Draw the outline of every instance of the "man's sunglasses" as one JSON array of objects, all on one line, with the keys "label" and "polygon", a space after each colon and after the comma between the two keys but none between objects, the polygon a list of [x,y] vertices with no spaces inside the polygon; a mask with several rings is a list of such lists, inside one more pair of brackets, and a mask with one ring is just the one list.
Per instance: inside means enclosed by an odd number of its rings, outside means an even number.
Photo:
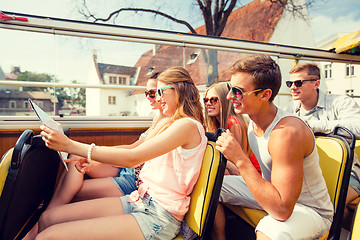
[{"label": "man's sunglasses", "polygon": [[210,99],[208,98],[203,98],[204,105],[205,103],[206,105],[208,101],[209,101],[211,105],[215,105],[218,101],[219,100],[218,97],[211,97]]},{"label": "man's sunglasses", "polygon": [[158,95],[156,96],[162,97],[163,95],[163,90],[166,89],[170,89],[175,87],[171,86],[167,85],[168,86],[165,86],[158,88],[156,94]]},{"label": "man's sunglasses", "polygon": [[311,79],[307,80],[300,80],[290,81],[286,81],[286,85],[289,89],[293,84],[297,87],[301,87],[303,84],[303,82],[308,81],[317,81],[317,79]]},{"label": "man's sunglasses", "polygon": [[152,89],[148,90],[145,90],[145,96],[148,97],[149,96],[151,98],[155,98],[156,96],[156,90]]},{"label": "man's sunglasses", "polygon": [[232,86],[228,83],[227,82],[227,87],[229,91],[231,90],[234,97],[238,100],[242,100],[244,95],[247,94],[248,94],[261,91],[265,89],[256,89],[251,91],[245,92],[243,92],[240,88],[236,87],[230,87]]}]

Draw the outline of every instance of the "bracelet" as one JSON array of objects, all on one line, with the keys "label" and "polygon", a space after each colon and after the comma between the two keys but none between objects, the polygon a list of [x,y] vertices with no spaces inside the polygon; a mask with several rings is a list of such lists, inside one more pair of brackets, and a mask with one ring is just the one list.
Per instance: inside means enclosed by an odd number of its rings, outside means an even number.
[{"label": "bracelet", "polygon": [[87,157],[88,162],[90,163],[92,161],[91,157],[92,151],[95,146],[95,144],[93,143],[89,146],[88,150]]}]

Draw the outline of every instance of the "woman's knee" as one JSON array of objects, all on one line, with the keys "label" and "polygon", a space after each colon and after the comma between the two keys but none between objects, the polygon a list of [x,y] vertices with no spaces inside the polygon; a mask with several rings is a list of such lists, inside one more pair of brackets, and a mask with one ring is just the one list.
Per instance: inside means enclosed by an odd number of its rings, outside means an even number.
[{"label": "woman's knee", "polygon": [[39,225],[38,228],[39,233],[43,231],[47,228],[52,225],[53,220],[52,213],[53,211],[50,209],[42,213],[42,214],[39,219],[38,224]]}]

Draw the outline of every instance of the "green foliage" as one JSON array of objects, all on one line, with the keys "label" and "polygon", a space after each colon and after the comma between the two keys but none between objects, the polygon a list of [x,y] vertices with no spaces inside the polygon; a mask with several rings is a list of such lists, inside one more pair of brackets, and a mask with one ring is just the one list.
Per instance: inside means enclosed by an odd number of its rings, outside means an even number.
[{"label": "green foliage", "polygon": [[[57,104],[57,109],[61,109],[63,107],[66,100],[71,100],[72,105],[84,107],[86,102],[85,88],[62,88],[56,87],[54,93],[54,88],[50,87],[23,87],[23,91],[41,91],[48,92],[56,96],[58,101]],[[26,71],[22,73],[17,77],[18,82],[19,81],[44,82],[50,82],[54,81],[54,76],[44,73],[37,74],[33,72]],[[72,83],[79,83],[75,80],[73,80]],[[59,82],[56,78],[54,82]]]},{"label": "green foliage", "polygon": [[61,109],[63,107],[65,99],[66,100],[70,100],[71,98],[68,94],[64,88],[56,88],[55,91],[55,96],[57,97],[58,101],[57,105],[57,109]]},{"label": "green foliage", "polygon": [[[85,88],[72,88],[71,90],[70,88],[71,97],[72,103],[83,107],[85,107],[86,99]],[[72,83],[76,84],[79,83],[75,80],[73,80]]]},{"label": "green foliage", "polygon": [[[42,82],[51,82],[53,78],[51,75],[43,73],[40,74],[32,72],[26,71],[17,76],[17,80],[20,81]],[[37,87],[23,87],[23,91],[42,91],[49,92],[49,88]]]}]

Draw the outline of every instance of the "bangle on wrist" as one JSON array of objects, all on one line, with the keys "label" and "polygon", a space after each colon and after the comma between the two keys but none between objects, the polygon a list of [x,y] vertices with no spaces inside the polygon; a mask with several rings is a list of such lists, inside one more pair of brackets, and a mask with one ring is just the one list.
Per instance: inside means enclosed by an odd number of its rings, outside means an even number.
[{"label": "bangle on wrist", "polygon": [[91,157],[93,148],[95,147],[95,144],[93,143],[89,146],[88,150],[87,157],[88,162],[90,163],[92,161]]}]

